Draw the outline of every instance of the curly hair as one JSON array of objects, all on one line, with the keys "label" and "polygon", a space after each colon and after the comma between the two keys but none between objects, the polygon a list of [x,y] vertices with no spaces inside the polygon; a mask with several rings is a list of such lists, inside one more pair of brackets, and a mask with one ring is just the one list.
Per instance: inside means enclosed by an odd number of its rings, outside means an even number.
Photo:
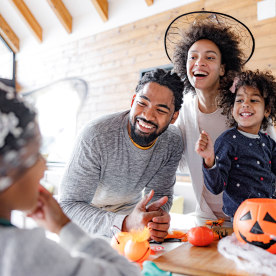
[{"label": "curly hair", "polygon": [[144,86],[148,83],[153,82],[157,83],[162,86],[165,86],[171,90],[174,96],[174,98],[175,112],[180,110],[181,106],[183,102],[183,94],[184,84],[176,73],[171,73],[171,71],[167,71],[162,69],[156,69],[148,72],[143,75],[143,76],[140,80],[136,88],[136,93],[143,89]]},{"label": "curly hair", "polygon": [[[222,114],[227,116],[229,126],[231,127],[238,126],[233,117],[232,112],[236,96],[236,93],[240,87],[245,86],[249,86],[259,90],[261,95],[264,99],[265,107],[270,109],[270,114],[267,119],[265,116],[261,125],[261,129],[266,130],[269,124],[275,125],[276,119],[276,84],[275,77],[268,71],[264,71],[262,72],[258,70],[254,71],[249,70],[238,73],[233,71],[229,72],[227,76],[222,80],[220,88],[220,92],[217,98],[218,106],[222,108],[223,110]],[[233,79],[235,83],[233,86]]]},{"label": "curly hair", "polygon": [[199,40],[206,39],[211,41],[216,44],[220,51],[222,59],[221,63],[225,65],[225,76],[229,70],[237,71],[241,71],[242,65],[242,56],[243,54],[239,47],[239,43],[238,36],[230,30],[230,27],[212,24],[207,25],[197,24],[190,27],[187,32],[183,33],[182,38],[175,48],[173,58],[174,70],[183,80],[185,89],[184,93],[191,91],[195,94],[195,89],[190,83],[188,79],[186,65],[188,56],[188,52],[192,45]]}]

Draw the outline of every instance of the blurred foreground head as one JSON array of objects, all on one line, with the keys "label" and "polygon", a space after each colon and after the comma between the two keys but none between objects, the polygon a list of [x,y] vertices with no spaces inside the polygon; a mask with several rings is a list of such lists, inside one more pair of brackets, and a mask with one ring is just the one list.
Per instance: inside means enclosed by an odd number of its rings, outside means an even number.
[{"label": "blurred foreground head", "polygon": [[37,123],[36,122],[36,114],[22,98],[15,92],[13,88],[7,86],[0,82],[0,193],[8,188],[29,168],[34,165],[37,160],[41,138]]}]

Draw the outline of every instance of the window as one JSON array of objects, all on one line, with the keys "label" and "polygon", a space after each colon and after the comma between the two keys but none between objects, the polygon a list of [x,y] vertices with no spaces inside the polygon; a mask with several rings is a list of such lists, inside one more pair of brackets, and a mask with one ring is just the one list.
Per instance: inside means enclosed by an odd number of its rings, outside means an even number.
[{"label": "window", "polygon": [[0,81],[9,86],[15,87],[15,55],[13,52],[2,38],[0,35],[0,59],[1,63],[0,70]]},{"label": "window", "polygon": [[51,84],[36,90],[24,93],[23,96],[36,107],[38,115],[38,121],[42,137],[42,145],[41,152],[47,159],[47,166],[56,165],[63,166],[68,160],[71,154],[76,136],[77,118],[87,93],[87,84],[84,80],[76,78],[70,78],[55,82]]}]

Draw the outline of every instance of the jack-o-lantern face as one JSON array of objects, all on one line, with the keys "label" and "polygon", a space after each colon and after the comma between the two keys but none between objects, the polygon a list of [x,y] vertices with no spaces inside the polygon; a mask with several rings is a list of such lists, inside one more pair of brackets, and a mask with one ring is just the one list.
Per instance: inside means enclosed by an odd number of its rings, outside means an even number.
[{"label": "jack-o-lantern face", "polygon": [[233,224],[234,231],[238,240],[245,243],[249,243],[260,247],[272,253],[276,254],[276,240],[274,239],[276,235],[276,199],[256,198],[251,199],[247,199],[240,205],[235,214]]}]

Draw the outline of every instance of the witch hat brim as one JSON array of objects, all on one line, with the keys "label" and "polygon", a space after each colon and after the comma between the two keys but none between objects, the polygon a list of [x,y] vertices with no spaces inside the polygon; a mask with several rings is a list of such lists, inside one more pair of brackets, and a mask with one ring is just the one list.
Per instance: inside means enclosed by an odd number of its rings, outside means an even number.
[{"label": "witch hat brim", "polygon": [[165,50],[168,58],[171,62],[175,47],[178,43],[183,37],[183,33],[190,28],[191,24],[206,24],[204,23],[216,24],[228,27],[233,32],[239,37],[239,47],[243,53],[242,62],[243,66],[251,58],[254,52],[255,46],[255,41],[253,35],[247,26],[235,18],[229,15],[217,12],[207,11],[193,11],[195,12],[186,13],[179,16],[172,21],[169,25],[165,33],[164,42]]}]

